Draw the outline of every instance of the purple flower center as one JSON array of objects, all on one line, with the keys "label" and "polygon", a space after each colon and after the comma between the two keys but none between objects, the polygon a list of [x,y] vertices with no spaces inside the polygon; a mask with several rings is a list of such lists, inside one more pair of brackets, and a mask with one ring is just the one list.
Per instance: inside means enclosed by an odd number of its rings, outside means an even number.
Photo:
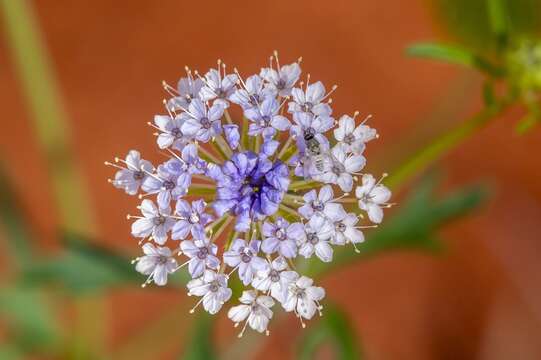
[{"label": "purple flower center", "polygon": [[269,276],[270,280],[273,282],[277,282],[281,279],[280,278],[279,272],[273,269],[273,270],[270,271]]},{"label": "purple flower center", "polygon": [[308,112],[312,110],[313,104],[311,102],[308,102],[304,103],[301,107],[304,112]]},{"label": "purple flower center", "polygon": [[255,106],[259,103],[260,99],[259,95],[257,94],[253,94],[249,96],[249,103],[254,106]]},{"label": "purple flower center", "polygon": [[244,232],[253,219],[260,219],[272,215],[277,211],[289,184],[289,168],[279,160],[273,162],[267,158],[256,154],[250,151],[235,154],[222,167],[222,176],[215,179],[217,183],[217,196],[213,206],[217,212],[222,214],[229,210],[235,216],[237,221],[236,226],[238,231]]},{"label": "purple flower center", "polygon": [[345,167],[341,164],[339,163],[335,163],[332,167],[331,171],[335,174],[338,175],[343,174],[341,173],[345,172]]},{"label": "purple flower center", "polygon": [[350,145],[355,141],[355,137],[354,135],[350,133],[351,134],[347,134],[344,138],[344,142]]},{"label": "purple flower center", "polygon": [[206,258],[209,253],[209,251],[207,247],[203,247],[201,248],[200,248],[197,254],[197,257],[202,260]]},{"label": "purple flower center", "polygon": [[143,180],[145,176],[145,174],[143,170],[133,171],[133,179],[137,181]]},{"label": "purple flower center", "polygon": [[209,285],[209,290],[212,292],[217,292],[219,290],[220,286],[216,280],[212,281]]},{"label": "purple flower center", "polygon": [[312,208],[316,211],[323,211],[324,209],[324,204],[317,200],[314,200],[312,204]]},{"label": "purple flower center", "polygon": [[163,182],[163,187],[167,190],[171,190],[175,188],[175,184],[174,182],[170,180],[167,180]]},{"label": "purple flower center", "polygon": [[189,217],[188,220],[189,223],[194,224],[198,223],[200,220],[199,216],[196,212],[192,212]]},{"label": "purple flower center", "polygon": [[165,223],[166,219],[163,215],[156,216],[153,220],[154,225],[159,226],[159,225],[163,225]]},{"label": "purple flower center", "polygon": [[165,256],[161,255],[158,257],[157,264],[162,265],[166,264],[168,260],[169,259]]},{"label": "purple flower center", "polygon": [[280,229],[278,229],[275,233],[275,235],[277,239],[282,241],[286,239],[286,234],[284,230]]},{"label": "purple flower center", "polygon": [[312,244],[313,245],[317,244],[319,241],[319,239],[316,233],[308,233],[307,236],[308,242]]},{"label": "purple flower center", "polygon": [[347,227],[346,226],[343,222],[337,222],[335,225],[335,229],[340,232],[344,232],[345,231]]},{"label": "purple flower center", "polygon": [[245,263],[249,263],[250,262],[252,257],[251,256],[251,255],[246,254],[242,254],[241,257],[241,261]]},{"label": "purple flower center", "polygon": [[286,81],[285,80],[280,78],[277,83],[276,85],[277,89],[281,90],[285,89],[286,85]]},{"label": "purple flower center", "polygon": [[179,128],[175,127],[176,128],[171,129],[171,135],[172,135],[176,138],[180,138],[182,135],[181,130]]},{"label": "purple flower center", "polygon": [[263,126],[269,126],[271,119],[271,117],[267,115],[263,115],[261,118],[262,127]]},{"label": "purple flower center", "polygon": [[209,119],[206,117],[202,117],[200,120],[200,122],[203,128],[208,129],[211,127],[211,123]]}]

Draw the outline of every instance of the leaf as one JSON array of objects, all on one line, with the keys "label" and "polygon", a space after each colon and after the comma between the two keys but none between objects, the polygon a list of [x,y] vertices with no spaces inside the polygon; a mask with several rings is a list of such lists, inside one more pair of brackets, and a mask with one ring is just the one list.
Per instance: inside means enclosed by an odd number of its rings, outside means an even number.
[{"label": "leaf", "polygon": [[516,133],[520,135],[524,135],[541,122],[541,114],[538,112],[531,111],[525,115],[517,124],[515,129]]},{"label": "leaf", "polygon": [[201,311],[198,315],[193,326],[194,328],[191,339],[181,359],[186,360],[210,360],[218,358],[215,351],[211,335],[214,319],[208,313]]},{"label": "leaf", "polygon": [[506,14],[507,14],[505,0],[487,0],[488,12],[489,18],[489,22],[492,32],[495,36],[496,42],[498,49],[503,49],[507,46],[508,36],[508,20]]},{"label": "leaf", "polygon": [[405,52],[411,56],[433,59],[461,65],[482,71],[494,77],[499,77],[503,75],[503,70],[495,66],[485,59],[477,55],[462,47],[445,44],[431,43],[418,43],[408,47]]},{"label": "leaf", "polygon": [[483,85],[483,99],[486,107],[490,107],[495,105],[496,99],[494,91],[494,84],[490,81],[486,81]]},{"label": "leaf", "polygon": [[0,221],[7,235],[7,243],[11,249],[11,253],[16,260],[18,265],[23,265],[29,263],[32,255],[30,247],[31,241],[31,236],[29,232],[29,226],[14,194],[15,192],[12,185],[2,167],[0,167]]},{"label": "leaf", "polygon": [[536,35],[541,29],[541,3],[537,0],[448,0],[431,0],[433,10],[436,17],[452,37],[461,44],[484,54],[496,54],[501,48],[502,35],[505,31],[505,36],[510,40],[530,35]]},{"label": "leaf", "polygon": [[53,347],[59,341],[59,330],[56,325],[56,320],[51,308],[48,305],[47,300],[42,292],[36,290],[19,287],[5,287],[0,290],[0,313],[7,322],[11,340],[24,352],[29,352],[38,349],[44,351]]},{"label": "leaf", "polygon": [[136,272],[129,259],[118,255],[79,236],[67,235],[65,239],[66,248],[60,255],[36,262],[26,267],[23,272],[23,280],[26,284],[37,285],[49,284],[49,283],[61,285],[73,293],[82,293],[102,290],[109,287],[122,285],[128,283],[142,283],[141,275]]},{"label": "leaf", "polygon": [[398,205],[397,213],[376,230],[367,233],[367,237],[364,243],[357,245],[360,253],[355,253],[352,248],[344,247],[335,249],[332,263],[326,263],[313,261],[308,264],[308,274],[314,276],[320,275],[332,268],[345,265],[361,259],[367,256],[372,256],[383,251],[402,249],[438,250],[440,246],[436,239],[436,232],[443,225],[470,212],[480,204],[486,196],[486,191],[481,187],[472,187],[454,192],[442,199],[434,199],[433,193],[435,185],[434,179],[430,178],[418,185],[417,190],[402,204]]},{"label": "leaf", "polygon": [[330,303],[325,306],[324,314],[317,324],[311,326],[301,340],[299,348],[298,360],[305,360],[313,359],[318,348],[326,342],[330,342],[335,352],[335,359],[345,360],[362,359],[362,352],[359,344],[358,337],[355,333],[350,323],[346,314]]}]

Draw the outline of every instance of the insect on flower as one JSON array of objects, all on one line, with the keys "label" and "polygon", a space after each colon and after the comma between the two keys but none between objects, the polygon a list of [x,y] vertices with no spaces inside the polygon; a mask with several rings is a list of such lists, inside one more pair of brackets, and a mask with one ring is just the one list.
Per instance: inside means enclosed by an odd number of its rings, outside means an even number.
[{"label": "insect on flower", "polygon": [[154,166],[135,150],[131,150],[123,161],[118,158],[105,164],[119,169],[111,183],[131,195],[137,195],[142,201],[138,207],[142,216],[133,216],[132,235],[139,239],[144,255],[135,260],[135,270],[147,276],[146,284],[166,285],[168,277],[185,268],[192,279],[187,283],[188,295],[201,297],[191,312],[200,307],[214,315],[234,297],[229,284],[240,281],[243,291],[239,304],[229,308],[227,315],[237,325],[244,322],[240,337],[248,326],[257,332],[269,334],[268,325],[278,304],[287,312],[292,312],[301,320],[302,326],[317,313],[322,314],[324,289],[313,284],[313,280],[297,272],[294,264],[299,256],[316,261],[331,262],[336,247],[350,244],[359,252],[365,237],[361,230],[377,226],[383,219],[383,209],[390,207],[391,192],[371,175],[362,172],[366,162],[363,153],[368,142],[378,137],[376,131],[365,124],[370,115],[361,124],[355,125],[356,116],[342,115],[338,121],[334,118],[329,95],[337,89],[336,85],[327,88],[319,81],[310,83],[310,74],[301,82],[301,60],[282,66],[275,51],[267,67],[244,79],[236,68],[229,75],[223,62],[201,75],[186,68],[186,77],[179,80],[177,88],[163,83],[169,98],[164,100],[165,110],[148,123],[154,129],[159,152],[167,157]]}]

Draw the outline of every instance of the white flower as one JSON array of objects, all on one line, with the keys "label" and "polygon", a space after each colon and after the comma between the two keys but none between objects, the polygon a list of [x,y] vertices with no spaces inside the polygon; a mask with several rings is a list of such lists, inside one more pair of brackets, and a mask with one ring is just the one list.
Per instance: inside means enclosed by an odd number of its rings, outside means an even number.
[{"label": "white flower", "polygon": [[157,143],[160,149],[164,149],[170,147],[172,147],[180,149],[187,143],[191,140],[191,137],[184,134],[181,130],[182,125],[185,119],[180,116],[172,117],[168,115],[155,115],[154,120],[155,128],[160,131],[157,138]]},{"label": "white flower", "polygon": [[[204,79],[205,86],[202,87],[199,94],[200,98],[205,102],[215,99],[214,104],[219,104],[225,109],[229,107],[229,97],[235,92],[236,88],[235,86],[238,80],[237,75],[233,74],[225,75],[225,66],[218,60],[218,69],[212,69],[207,72]],[[223,69],[223,75],[222,72],[222,67]]]},{"label": "white flower", "polygon": [[242,239],[235,239],[233,242],[229,250],[223,253],[223,258],[225,263],[229,266],[234,268],[238,268],[238,274],[244,285],[248,285],[252,281],[254,274],[258,271],[266,269],[268,263],[262,258],[257,256],[261,242],[257,240],[253,240],[248,243]]},{"label": "white flower", "polygon": [[[320,116],[328,116],[333,112],[329,104],[321,102],[330,94],[325,95],[325,86],[319,81],[309,85],[304,92],[301,88],[293,88],[291,94],[294,100],[288,103],[288,113],[305,112]],[[333,87],[334,90],[337,87]]]},{"label": "white flower", "polygon": [[338,128],[334,129],[334,135],[336,140],[346,145],[346,150],[352,152],[357,155],[361,154],[365,148],[365,143],[377,137],[376,130],[369,127],[363,124],[361,124],[355,128],[355,119],[347,115],[345,115],[340,118]]},{"label": "white flower", "polygon": [[315,213],[324,216],[330,216],[330,214],[335,214],[339,216],[345,216],[345,212],[342,205],[333,201],[334,194],[331,185],[326,185],[321,187],[318,195],[316,190],[312,190],[302,196],[305,204],[298,209],[298,211],[305,219],[311,219]]},{"label": "white flower", "polygon": [[329,242],[334,232],[333,225],[325,218],[318,215],[314,215],[305,226],[306,237],[304,242],[299,246],[299,254],[303,255],[305,258],[309,258],[315,253],[318,258],[325,262],[329,262],[332,260],[333,250]]},{"label": "white flower", "polygon": [[305,327],[302,318],[310,320],[318,309],[320,316],[322,307],[319,303],[325,296],[325,290],[321,287],[312,286],[313,280],[302,275],[296,282],[289,285],[286,301],[282,305],[287,312],[294,311],[296,315],[301,321],[302,326]]},{"label": "white flower", "polygon": [[274,93],[282,97],[290,95],[293,87],[299,78],[301,71],[300,67],[298,63],[294,63],[283,66],[277,70],[270,68],[265,68],[261,69],[260,76],[267,82],[266,86]]},{"label": "white flower", "polygon": [[167,275],[176,271],[177,266],[177,262],[172,256],[171,250],[166,247],[157,247],[150,243],[145,243],[142,248],[145,255],[134,260],[136,263],[136,271],[149,276],[148,278],[142,286],[145,286],[153,281],[157,285],[162,286],[167,283]]},{"label": "white flower", "polygon": [[[199,98],[199,94],[200,90],[204,85],[202,80],[198,78],[196,79],[193,78],[191,73],[188,71],[187,77],[184,77],[179,80],[177,87],[177,95],[172,98],[168,100],[167,105],[170,110],[173,111],[181,109],[187,109],[189,105],[194,98]],[[166,90],[171,89],[167,84]]]},{"label": "white flower", "polygon": [[234,92],[230,98],[231,102],[238,104],[245,110],[256,108],[266,99],[274,96],[272,92],[268,89],[264,87],[264,83],[262,78],[257,75],[249,76],[243,84],[245,88],[238,89]]},{"label": "white flower", "polygon": [[278,114],[280,107],[280,105],[274,97],[268,97],[262,102],[260,106],[254,107],[246,110],[244,113],[247,118],[252,121],[249,127],[248,134],[251,136],[262,134],[264,138],[270,138],[275,135],[277,131],[285,131],[290,128],[291,124],[287,118]]},{"label": "white flower", "polygon": [[238,305],[231,308],[228,313],[228,317],[235,323],[235,327],[237,327],[241,321],[247,320],[238,337],[242,337],[247,325],[248,325],[253,329],[261,333],[264,332],[269,333],[267,329],[269,322],[273,315],[271,308],[274,304],[274,301],[271,297],[264,295],[257,296],[257,292],[253,290],[244,291],[240,299],[241,305]]},{"label": "white flower", "polygon": [[190,104],[187,111],[180,114],[179,117],[183,119],[183,121],[181,128],[182,133],[194,138],[199,141],[204,142],[208,142],[211,138],[222,132],[221,120],[224,110],[224,106],[215,102],[210,108],[199,99],[194,99]]},{"label": "white flower", "polygon": [[278,301],[281,302],[285,299],[286,292],[290,283],[295,281],[298,277],[297,273],[293,271],[287,271],[287,263],[283,257],[278,257],[273,260],[268,268],[262,271],[258,271],[252,282],[252,286],[256,289],[265,292],[270,295]]},{"label": "white flower", "polygon": [[343,216],[339,214],[333,213],[328,218],[332,223],[334,227],[334,233],[331,239],[331,243],[335,245],[344,245],[350,242],[355,248],[355,244],[360,243],[364,241],[364,236],[362,232],[355,226],[359,220],[357,216],[353,213],[349,213]]},{"label": "white flower", "polygon": [[125,160],[115,159],[115,162],[121,162],[125,164],[127,168],[121,168],[121,166],[107,162],[105,163],[120,169],[115,175],[115,179],[110,181],[115,187],[124,189],[127,194],[134,195],[138,192],[140,187],[148,174],[154,172],[154,167],[149,161],[141,159],[139,151],[131,150],[127,155]]},{"label": "white flower", "polygon": [[175,220],[170,217],[171,213],[171,208],[159,209],[150,199],[144,199],[139,207],[143,217],[128,216],[128,218],[139,218],[132,224],[131,231],[133,236],[140,238],[145,238],[151,235],[153,239],[157,244],[162,245],[167,241],[167,234],[175,224]]},{"label": "white flower", "polygon": [[383,212],[382,207],[388,207],[387,201],[391,198],[391,191],[383,185],[376,182],[375,178],[369,174],[365,174],[362,178],[362,186],[357,186],[355,193],[358,200],[359,208],[366,211],[370,220],[375,223],[380,223],[383,218]]},{"label": "white flower", "polygon": [[231,289],[227,287],[227,276],[223,274],[219,274],[211,270],[205,270],[204,275],[188,282],[187,287],[189,291],[188,296],[196,295],[197,296],[202,297],[190,312],[193,313],[197,306],[202,303],[205,310],[211,314],[216,314],[221,309],[222,305],[230,299],[232,293]]},{"label": "white flower", "polygon": [[339,185],[342,191],[348,192],[352,190],[353,184],[353,175],[360,171],[364,166],[366,162],[365,158],[361,155],[348,155],[346,148],[341,144],[337,144],[331,149],[332,161],[329,167],[321,174],[314,175],[314,179],[321,182]]}]

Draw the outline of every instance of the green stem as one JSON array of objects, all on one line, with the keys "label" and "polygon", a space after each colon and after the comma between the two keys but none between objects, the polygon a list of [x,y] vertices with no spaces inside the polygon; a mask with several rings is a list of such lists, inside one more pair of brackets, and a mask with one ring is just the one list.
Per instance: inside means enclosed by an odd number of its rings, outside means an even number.
[{"label": "green stem", "polygon": [[434,162],[457,145],[461,143],[494,119],[510,106],[513,101],[512,97],[506,97],[489,106],[449,131],[446,132],[435,139],[416,153],[403,163],[396,169],[392,171],[390,176],[386,178],[385,183],[388,187],[395,188],[402,185],[414,176]]},{"label": "green stem", "polygon": [[[28,105],[35,134],[44,153],[53,190],[53,198],[59,214],[62,229],[69,232],[94,237],[98,232],[94,215],[86,185],[75,157],[70,138],[71,133],[68,117],[63,106],[62,96],[56,80],[52,63],[40,35],[40,28],[31,2],[22,0],[1,0],[0,5],[8,41],[13,57],[13,62],[22,87],[22,91]],[[76,301],[77,318],[75,327],[70,334],[73,358],[88,357],[83,354],[94,354],[90,357],[98,357],[104,351],[104,342],[107,337],[107,313],[104,302],[95,297],[86,297]]]},{"label": "green stem", "polygon": [[212,162],[216,164],[220,164],[222,162],[217,158],[200,144],[198,144],[198,151],[201,155],[201,156],[204,160]]}]

